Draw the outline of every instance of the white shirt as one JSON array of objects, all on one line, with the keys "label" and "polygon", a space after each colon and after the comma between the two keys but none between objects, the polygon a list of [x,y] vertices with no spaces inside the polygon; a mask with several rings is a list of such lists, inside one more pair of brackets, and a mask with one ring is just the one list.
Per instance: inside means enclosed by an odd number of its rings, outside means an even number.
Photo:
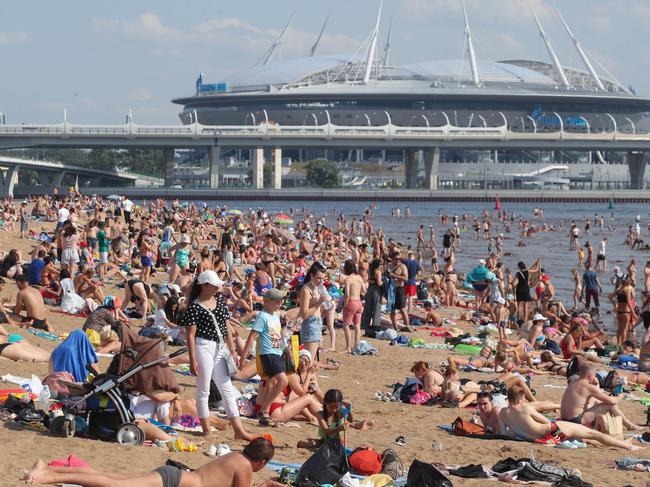
[{"label": "white shirt", "polygon": [[606,243],[605,241],[601,241],[600,244],[599,254],[604,255],[606,254]]},{"label": "white shirt", "polygon": [[67,221],[69,217],[70,213],[68,209],[64,207],[63,207],[58,210],[58,221],[59,223],[63,223]]},{"label": "white shirt", "polygon": [[125,212],[131,212],[134,204],[133,203],[130,199],[126,198],[122,203],[122,206]]}]

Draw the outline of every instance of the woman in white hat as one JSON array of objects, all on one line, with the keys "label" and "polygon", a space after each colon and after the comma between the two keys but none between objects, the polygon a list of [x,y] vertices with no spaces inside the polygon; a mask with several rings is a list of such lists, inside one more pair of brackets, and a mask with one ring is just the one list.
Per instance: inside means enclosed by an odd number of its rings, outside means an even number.
[{"label": "woman in white hat", "polygon": [[202,271],[194,282],[188,297],[190,303],[178,325],[187,327],[187,332],[191,374],[196,375],[196,407],[205,437],[211,433],[210,416],[208,401],[210,390],[210,382],[214,381],[221,395],[224,408],[235,433],[235,438],[250,441],[253,437],[245,431],[241,422],[236,401],[239,394],[231,383],[228,361],[230,356],[234,351],[231,334],[227,322],[230,314],[221,294],[217,295],[224,283],[213,270]]}]

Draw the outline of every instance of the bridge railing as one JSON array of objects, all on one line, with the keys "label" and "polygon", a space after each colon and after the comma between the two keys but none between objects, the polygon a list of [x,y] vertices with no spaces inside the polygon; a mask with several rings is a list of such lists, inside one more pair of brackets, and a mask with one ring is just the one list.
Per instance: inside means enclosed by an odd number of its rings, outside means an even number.
[{"label": "bridge railing", "polygon": [[269,122],[256,125],[210,126],[197,123],[186,125],[139,125],[131,122],[120,125],[84,125],[65,123],[49,125],[28,124],[14,125],[0,125],[0,136],[49,137],[122,137],[126,138],[151,137],[211,138],[215,137],[270,138],[331,138],[414,139],[457,140],[490,139],[495,140],[530,140],[551,141],[574,140],[615,141],[619,140],[636,141],[647,141],[649,137],[648,133],[612,130],[594,131],[589,132],[566,130],[561,126],[551,131],[547,130],[522,131],[521,127],[509,126],[505,123],[500,126],[467,127],[451,125],[406,127],[390,123],[380,126],[346,126],[327,123],[322,125],[284,126]]}]

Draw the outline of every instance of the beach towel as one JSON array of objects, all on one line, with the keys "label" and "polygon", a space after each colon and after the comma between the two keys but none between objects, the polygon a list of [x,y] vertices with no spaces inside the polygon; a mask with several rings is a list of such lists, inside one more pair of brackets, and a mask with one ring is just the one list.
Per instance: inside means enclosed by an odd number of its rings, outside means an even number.
[{"label": "beach towel", "polygon": [[27,328],[26,331],[40,338],[50,341],[59,341],[61,340],[61,336],[56,334],[51,333],[37,329],[33,328]]},{"label": "beach towel", "polygon": [[84,382],[88,374],[87,365],[94,364],[98,361],[96,353],[87,336],[82,330],[78,329],[72,332],[65,341],[55,348],[51,355],[51,361],[53,372],[68,372],[79,382]]}]

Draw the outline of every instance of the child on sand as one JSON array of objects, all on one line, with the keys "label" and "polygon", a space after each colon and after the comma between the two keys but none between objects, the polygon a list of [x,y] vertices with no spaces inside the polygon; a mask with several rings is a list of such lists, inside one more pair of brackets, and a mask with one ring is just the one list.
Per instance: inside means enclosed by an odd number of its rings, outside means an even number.
[{"label": "child on sand", "polygon": [[341,433],[345,431],[348,427],[359,430],[372,429],[376,424],[376,420],[365,420],[355,421],[352,412],[352,406],[351,402],[343,400],[343,396],[341,391],[337,389],[330,389],[325,393],[323,401],[323,411],[318,415],[319,429],[319,439],[315,440],[311,439],[298,442],[298,448],[311,448],[319,446],[329,439],[334,438],[341,440]]}]

